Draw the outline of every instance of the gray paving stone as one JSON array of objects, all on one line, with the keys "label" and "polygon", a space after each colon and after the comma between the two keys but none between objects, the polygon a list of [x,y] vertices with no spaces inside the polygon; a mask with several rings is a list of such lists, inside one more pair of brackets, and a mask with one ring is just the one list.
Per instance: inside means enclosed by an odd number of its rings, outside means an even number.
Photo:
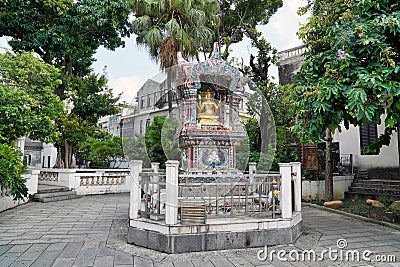
[{"label": "gray paving stone", "polygon": [[241,257],[231,257],[227,259],[236,267],[253,267],[253,265],[245,259]]},{"label": "gray paving stone", "polygon": [[7,252],[0,256],[0,262],[2,265],[3,266],[8,266],[14,262],[14,261],[20,257],[21,253],[19,252]]},{"label": "gray paving stone", "polygon": [[115,252],[115,250],[107,247],[102,247],[100,243],[99,251],[98,249],[97,256],[114,256]]},{"label": "gray paving stone", "polygon": [[43,267],[52,266],[53,262],[54,262],[60,253],[60,251],[54,250],[46,250],[35,260],[31,266],[32,267]]},{"label": "gray paving stone", "polygon": [[9,250],[7,251],[10,252],[21,252],[21,253],[26,251],[31,245],[32,244],[25,244],[21,245],[15,245]]},{"label": "gray paving stone", "polygon": [[154,266],[152,261],[151,260],[139,257],[134,257],[133,260],[133,266],[136,267],[152,267]]},{"label": "gray paving stone", "polygon": [[28,260],[33,261],[37,259],[45,250],[49,245],[50,244],[32,244],[25,252],[21,254],[20,259],[23,260]]},{"label": "gray paving stone", "polygon": [[[23,260],[19,261],[15,261],[10,265],[8,266],[13,267],[20,267],[31,266],[32,262],[33,261],[26,261]],[[0,264],[2,264],[1,261]]]},{"label": "gray paving stone", "polygon": [[96,257],[97,249],[95,248],[82,248],[76,258],[75,263],[74,261],[74,266],[92,266]]},{"label": "gray paving stone", "polygon": [[62,251],[60,255],[61,258],[75,258],[78,254],[82,247],[84,242],[69,242]]},{"label": "gray paving stone", "polygon": [[94,265],[92,266],[96,267],[100,267],[113,266],[114,261],[114,257],[112,256],[97,256],[95,259]]},{"label": "gray paving stone", "polygon": [[53,267],[69,267],[73,266],[73,264],[75,260],[75,258],[57,258],[54,262],[52,266]]},{"label": "gray paving stone", "polygon": [[220,258],[211,258],[210,260],[214,266],[219,267],[219,266],[223,267],[221,266],[228,267],[236,267],[227,259],[222,257]]},{"label": "gray paving stone", "polygon": [[118,251],[116,251],[114,257],[114,264],[117,265],[133,265],[133,256],[127,253],[122,252]]},{"label": "gray paving stone", "polygon": [[190,262],[192,261],[186,260],[181,260],[177,261],[176,262],[174,261],[173,263],[175,267],[194,267],[194,265]]},{"label": "gray paving stone", "polygon": [[207,259],[208,260],[203,259],[205,260],[197,259],[195,259],[191,261],[194,266],[197,267],[214,267],[214,265]]},{"label": "gray paving stone", "polygon": [[159,263],[154,263],[154,267],[174,267],[173,263],[171,262],[163,262]]},{"label": "gray paving stone", "polygon": [[0,245],[0,256],[4,253],[6,252],[14,246],[10,245]]},{"label": "gray paving stone", "polygon": [[45,250],[47,251],[51,250],[55,250],[60,251],[64,249],[67,244],[67,242],[64,242],[60,243],[56,243],[50,244],[50,246]]}]

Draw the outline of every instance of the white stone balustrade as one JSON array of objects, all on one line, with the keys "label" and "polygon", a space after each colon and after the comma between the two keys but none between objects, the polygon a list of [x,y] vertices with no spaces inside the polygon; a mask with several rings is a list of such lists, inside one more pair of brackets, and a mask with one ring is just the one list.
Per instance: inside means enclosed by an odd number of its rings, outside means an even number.
[{"label": "white stone balustrade", "polygon": [[62,186],[76,190],[79,195],[110,193],[129,192],[130,190],[130,174],[129,169],[41,169],[38,177],[40,183],[49,185]]}]

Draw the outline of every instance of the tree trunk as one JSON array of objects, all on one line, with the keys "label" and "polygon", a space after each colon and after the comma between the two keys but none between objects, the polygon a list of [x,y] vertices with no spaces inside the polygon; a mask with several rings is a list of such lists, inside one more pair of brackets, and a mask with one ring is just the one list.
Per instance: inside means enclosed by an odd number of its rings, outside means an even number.
[{"label": "tree trunk", "polygon": [[333,199],[333,182],[332,163],[332,155],[331,151],[332,141],[332,135],[330,129],[326,129],[326,151],[325,172],[325,201],[332,201]]},{"label": "tree trunk", "polygon": [[171,113],[172,111],[172,67],[169,67],[167,71],[167,82],[168,96],[167,94],[168,100],[168,112]]}]

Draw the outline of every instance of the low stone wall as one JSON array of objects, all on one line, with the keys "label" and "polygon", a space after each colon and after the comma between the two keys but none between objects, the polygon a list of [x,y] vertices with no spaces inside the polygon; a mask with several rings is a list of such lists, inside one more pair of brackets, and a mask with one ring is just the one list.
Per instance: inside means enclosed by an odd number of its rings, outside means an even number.
[{"label": "low stone wall", "polygon": [[[9,189],[5,188],[0,188],[0,212],[20,205],[25,203],[28,202],[29,198],[25,198],[22,200],[15,201],[14,202],[13,197],[9,196]],[[38,179],[38,177],[39,171],[35,170],[28,170],[27,172],[23,174],[23,178],[27,179],[26,180],[26,184],[28,188],[28,194],[31,195],[37,193]]]},{"label": "low stone wall", "polygon": [[218,250],[251,248],[293,243],[301,235],[303,228],[303,224],[301,212],[294,212],[293,217],[289,219],[266,219],[242,218],[236,221],[228,221],[222,223],[207,221],[206,224],[180,225],[165,225],[145,219],[131,220],[128,232],[128,243],[147,248],[167,253],[181,253]]},{"label": "low stone wall", "polygon": [[130,186],[131,178],[129,169],[40,169],[39,183],[43,184],[61,186],[67,187],[76,191],[78,195],[102,194],[109,193],[113,193],[130,192]]},{"label": "low stone wall", "polygon": [[[325,183],[324,179],[319,181],[302,181],[302,199],[306,200],[325,199]],[[344,194],[348,189],[353,181],[354,176],[333,176],[333,183],[334,199],[344,199]]]}]

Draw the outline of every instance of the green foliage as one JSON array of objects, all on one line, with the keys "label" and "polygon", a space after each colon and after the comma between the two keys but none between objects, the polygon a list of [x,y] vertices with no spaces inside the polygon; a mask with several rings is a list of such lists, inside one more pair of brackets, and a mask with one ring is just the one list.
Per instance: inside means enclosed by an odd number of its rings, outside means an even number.
[{"label": "green foliage", "polygon": [[21,156],[21,152],[14,146],[16,145],[11,145],[0,143],[0,184],[2,187],[9,188],[11,194],[14,198],[14,200],[22,199],[28,195],[28,190],[25,184],[26,180],[22,178],[22,174],[25,170],[25,167],[22,163]]},{"label": "green foliage", "polygon": [[176,64],[176,53],[181,50],[185,56],[198,56],[199,50],[212,44],[214,35],[214,30],[219,24],[218,11],[219,13],[219,6],[217,0],[203,0],[199,1],[195,0],[156,1],[138,0],[130,0],[135,19],[132,24],[133,31],[138,35],[137,40],[138,44],[146,45],[149,49],[150,55],[154,58],[161,61],[161,68],[164,69],[172,66]]},{"label": "green foliage", "polygon": [[178,129],[180,125],[179,121],[176,119],[170,118],[166,118],[162,127],[161,136],[161,141],[164,153],[166,156],[168,160],[176,160],[181,161],[182,152],[180,148],[179,147],[178,139],[176,135]]},{"label": "green foliage", "polygon": [[246,36],[253,40],[258,36],[256,26],[267,24],[271,16],[282,6],[283,2],[282,0],[271,0],[267,1],[249,0],[232,0],[228,1],[224,0],[219,0],[220,8],[221,9],[220,16],[221,23],[219,29],[219,41],[226,46],[222,57],[227,58],[229,54],[229,48],[232,43],[236,43],[242,41],[244,36]]},{"label": "green foliage", "polygon": [[358,126],[368,123],[381,123],[381,115],[386,114],[384,134],[369,148],[369,152],[378,151],[384,145],[388,145],[390,141],[390,135],[400,124],[400,106],[399,102],[400,72],[399,60],[400,56],[400,3],[396,1],[358,1],[354,0],[346,1],[327,1],[317,0],[310,3],[308,9],[313,15],[309,20],[300,30],[299,35],[304,41],[308,49],[305,62],[297,78],[297,84],[294,101],[297,105],[298,123],[293,129],[303,141],[318,141],[322,132],[328,128],[333,132],[343,121],[347,129],[350,124]]},{"label": "green foliage", "polygon": [[96,124],[101,117],[118,113],[120,109],[116,103],[119,99],[119,96],[115,97],[112,92],[112,89],[107,85],[108,81],[104,75],[98,76],[100,75],[91,74],[85,78],[79,77],[75,77],[72,85],[73,87],[70,94],[70,98],[73,103],[73,107],[70,113],[81,119],[88,122],[93,125]]},{"label": "green foliage", "polygon": [[108,134],[105,138],[98,140],[92,138],[88,140],[90,147],[90,151],[88,156],[88,160],[91,164],[91,167],[98,168],[109,168],[111,167],[118,168],[119,164],[118,163],[123,157],[122,141],[121,137],[117,136],[112,136]]},{"label": "green foliage", "polygon": [[[129,4],[124,0],[87,0],[79,1],[67,0],[47,1],[7,0],[0,3],[0,36],[8,36],[12,38],[9,42],[14,51],[33,51],[39,55],[42,60],[57,67],[61,70],[61,77],[62,83],[51,89],[63,100],[67,100],[69,111],[57,120],[57,126],[60,134],[56,144],[60,154],[57,161],[57,167],[71,167],[73,153],[78,150],[80,140],[85,140],[86,136],[84,127],[87,127],[86,132],[93,132],[93,128],[101,116],[115,114],[119,109],[116,103],[119,98],[113,96],[104,76],[94,75],[90,66],[94,60],[92,56],[101,45],[112,50],[125,44],[122,38],[130,35],[131,29],[128,17],[130,10]],[[38,91],[43,98],[52,94],[43,94]],[[49,120],[49,116],[42,116],[43,120]],[[78,126],[75,134],[73,126]],[[80,137],[77,133],[85,133]]]},{"label": "green foliage", "polygon": [[135,134],[131,137],[124,137],[122,138],[123,148],[124,158],[128,160],[142,160],[143,162],[143,166],[150,167],[150,163],[151,163],[147,153],[145,141],[145,136],[144,136],[137,134]]},{"label": "green foliage", "polygon": [[181,155],[177,142],[174,138],[176,130],[179,125],[178,120],[171,119],[161,116],[156,116],[153,121],[148,128],[146,132],[145,139],[146,150],[151,162],[160,162],[160,168],[165,169],[165,162],[168,160],[179,160]]},{"label": "green foliage", "polygon": [[62,112],[62,104],[59,99],[54,93],[55,88],[62,82],[59,79],[59,71],[51,65],[47,64],[36,58],[31,53],[18,53],[16,54],[6,53],[0,55],[0,141],[8,144],[19,137],[29,135],[31,138],[49,142],[55,139],[56,135],[56,129],[54,121]]},{"label": "green foliage", "polygon": [[[101,45],[113,50],[124,44],[121,37],[129,36],[130,26],[128,21],[129,7],[125,0],[84,0],[80,1],[66,0],[47,1],[9,0],[0,2],[0,36],[8,36],[13,38],[9,43],[15,51],[36,51],[45,62],[53,64],[63,69],[64,73],[72,73],[82,76],[89,74],[89,68],[93,60],[92,56]],[[61,97],[63,92],[59,92]]]}]

